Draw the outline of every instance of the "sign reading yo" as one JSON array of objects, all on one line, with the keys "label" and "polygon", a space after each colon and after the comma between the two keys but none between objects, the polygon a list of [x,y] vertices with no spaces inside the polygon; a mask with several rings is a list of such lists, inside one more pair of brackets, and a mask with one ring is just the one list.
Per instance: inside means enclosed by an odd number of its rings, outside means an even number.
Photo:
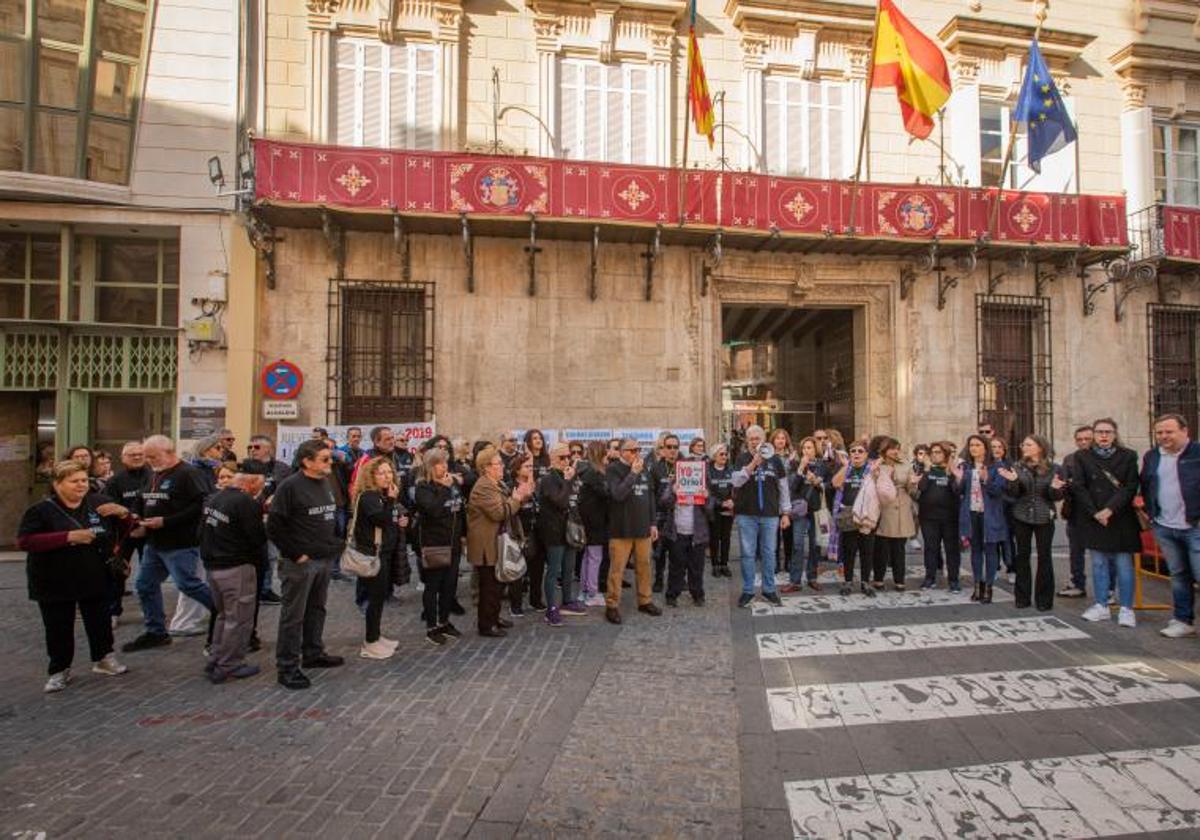
[{"label": "sign reading yo", "polygon": [[297,397],[303,386],[303,375],[298,366],[291,362],[282,359],[268,364],[262,369],[261,380],[262,391],[265,397],[272,400],[291,400]]}]

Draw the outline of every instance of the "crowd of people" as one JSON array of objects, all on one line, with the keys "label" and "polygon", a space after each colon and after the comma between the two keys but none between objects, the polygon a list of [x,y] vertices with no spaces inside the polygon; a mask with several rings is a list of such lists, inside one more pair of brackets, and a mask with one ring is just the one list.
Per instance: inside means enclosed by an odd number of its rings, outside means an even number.
[{"label": "crowd of people", "polygon": [[[1058,596],[1085,598],[1090,557],[1093,597],[1082,618],[1111,621],[1110,599],[1115,598],[1119,625],[1133,627],[1134,561],[1145,528],[1151,528],[1171,571],[1174,612],[1163,636],[1194,635],[1193,585],[1200,576],[1200,444],[1190,440],[1186,420],[1174,413],[1154,421],[1155,446],[1142,457],[1120,444],[1117,423],[1106,417],[1074,431],[1075,450],[1057,464],[1046,439],[1027,435],[1014,450],[985,422],[960,445],[941,440],[906,448],[889,435],[845,441],[836,429],[821,429],[795,443],[785,429],[744,428],[729,445],[663,433],[647,450],[634,439],[554,443],[536,429],[472,443],[437,435],[418,448],[386,426],[351,430],[340,446],[320,427],[283,463],[270,437],[255,435],[239,461],[229,429],[198,441],[185,461],[170,438],[158,435],[123,445],[119,468],[84,445],[71,447],[49,472],[50,493],[25,511],[17,542],[26,553],[29,594],[42,611],[49,662],[46,692],[61,691],[70,681],[76,612],[81,614],[95,674],[120,675],[128,670],[114,655],[114,638],[135,556],[134,590],[141,605],[143,631],[121,648],[130,654],[169,645],[175,635],[206,635],[206,675],[214,684],[253,676],[261,670],[246,657],[261,648],[257,631],[261,606],[280,606],[275,654],[278,683],[292,690],[310,686],[305,670],[340,667],[345,660],[325,649],[324,628],[331,579],[354,580],[354,601],[365,617],[360,657],[386,661],[400,644],[383,633],[384,609],[418,573],[425,638],[439,647],[463,636],[453,619],[468,612],[458,598],[465,554],[479,637],[501,637],[532,609],[553,629],[596,608],[613,624],[622,624],[622,589],[632,587],[638,612],[655,617],[687,597],[704,607],[706,564],[714,577],[730,577],[730,550],[736,531],[742,608],[760,596],[778,606],[783,596],[822,591],[821,567],[837,567],[839,595],[873,597],[888,584],[900,592],[908,587],[906,553],[919,536],[925,563],[920,588],[962,592],[962,555],[970,556],[973,601],[988,605],[1001,567],[1009,577],[1017,608],[1051,609],[1056,595],[1051,549],[1057,521],[1065,521],[1072,579]],[[180,596],[168,625],[161,586],[170,577]],[[350,550],[357,576],[341,569]]]}]

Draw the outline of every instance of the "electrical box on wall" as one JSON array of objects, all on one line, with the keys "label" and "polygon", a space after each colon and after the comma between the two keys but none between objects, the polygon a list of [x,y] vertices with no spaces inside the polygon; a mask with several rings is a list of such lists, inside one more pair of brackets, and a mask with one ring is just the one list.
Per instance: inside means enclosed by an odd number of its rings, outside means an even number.
[{"label": "electrical box on wall", "polygon": [[216,343],[221,339],[220,330],[215,318],[205,316],[197,318],[185,320],[183,324],[185,338],[188,342],[207,343]]},{"label": "electrical box on wall", "polygon": [[223,303],[227,301],[227,290],[228,272],[221,270],[213,270],[208,273],[200,296],[210,301],[222,302]]}]

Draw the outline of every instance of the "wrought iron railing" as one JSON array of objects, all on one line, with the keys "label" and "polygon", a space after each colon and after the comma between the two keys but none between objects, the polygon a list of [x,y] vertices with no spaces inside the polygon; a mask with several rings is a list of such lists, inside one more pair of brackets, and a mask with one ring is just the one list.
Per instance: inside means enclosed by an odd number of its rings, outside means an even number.
[{"label": "wrought iron railing", "polygon": [[1128,218],[1128,226],[1132,260],[1136,261],[1161,258],[1166,255],[1163,221],[1163,204],[1154,204],[1131,213]]},{"label": "wrought iron railing", "polygon": [[95,327],[32,325],[9,322],[0,324],[0,390],[55,390],[64,375],[66,387],[93,391],[164,392],[176,389],[178,363],[178,340],[175,331],[146,329],[131,333],[125,327],[121,332]]}]

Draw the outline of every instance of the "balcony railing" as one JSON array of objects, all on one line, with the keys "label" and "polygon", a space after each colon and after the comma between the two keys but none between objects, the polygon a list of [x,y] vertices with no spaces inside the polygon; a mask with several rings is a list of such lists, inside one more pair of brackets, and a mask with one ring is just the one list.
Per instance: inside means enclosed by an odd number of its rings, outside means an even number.
[{"label": "balcony railing", "polygon": [[1174,262],[1200,262],[1200,208],[1155,204],[1130,214],[1128,224],[1131,248],[1131,255],[1134,260],[1162,260]]}]

